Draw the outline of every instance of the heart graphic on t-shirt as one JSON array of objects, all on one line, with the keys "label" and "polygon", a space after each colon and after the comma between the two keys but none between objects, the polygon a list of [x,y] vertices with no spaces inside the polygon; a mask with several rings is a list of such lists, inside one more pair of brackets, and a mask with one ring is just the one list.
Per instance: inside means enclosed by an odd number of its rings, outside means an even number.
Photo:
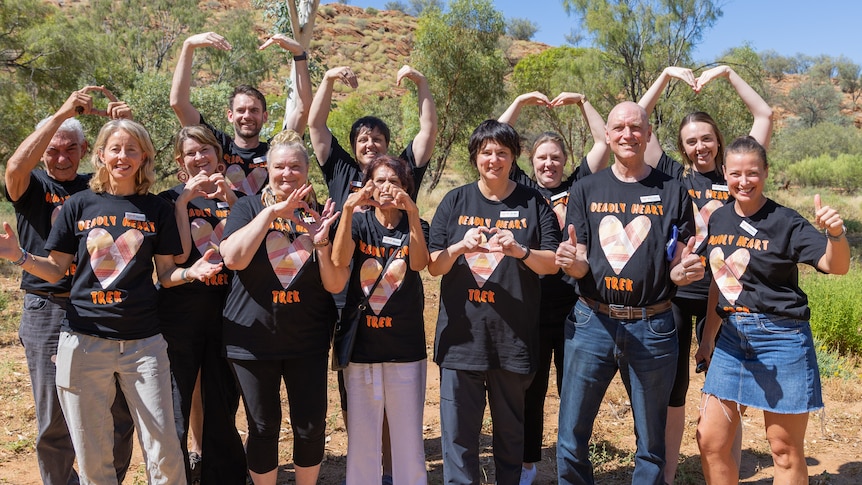
[{"label": "heart graphic on t-shirt", "polygon": [[280,232],[270,232],[266,238],[266,246],[268,258],[275,273],[284,289],[288,288],[297,274],[308,259],[311,253],[313,247],[313,243],[309,235],[300,235],[291,243],[287,236]]},{"label": "heart graphic on t-shirt", "polygon": [[[553,211],[556,215],[560,228],[565,228],[565,224],[567,209],[567,203],[556,203],[553,207]],[[567,196],[563,198],[567,200]]]},{"label": "heart graphic on t-shirt", "polygon": [[[407,265],[405,259],[395,259],[389,264],[384,275],[368,299],[369,304],[375,315],[378,315],[394,292],[400,287],[403,282],[407,269]],[[360,283],[364,293],[367,295],[371,287],[377,279],[382,269],[382,265],[376,259],[367,259],[362,265],[360,269]]]},{"label": "heart graphic on t-shirt", "polygon": [[695,251],[699,248],[701,244],[706,238],[708,231],[708,223],[711,215],[714,211],[723,206],[723,203],[717,200],[711,200],[700,209],[693,203],[696,233],[695,238]]},{"label": "heart graphic on t-shirt", "polygon": [[262,167],[255,167],[247,176],[242,167],[238,165],[230,165],[225,172],[225,176],[229,183],[231,189],[239,191],[249,195],[257,194],[263,186],[266,180],[268,174],[266,168]]},{"label": "heart graphic on t-shirt", "polygon": [[639,216],[634,219],[624,228],[621,222],[614,216],[609,215],[602,219],[599,226],[600,243],[608,261],[615,273],[619,274],[648,235],[651,227],[651,220],[646,216]]},{"label": "heart graphic on t-shirt", "polygon": [[478,286],[482,288],[485,283],[493,273],[504,256],[502,252],[473,252],[464,254],[464,256]]},{"label": "heart graphic on t-shirt", "polygon": [[90,264],[103,289],[107,289],[122,272],[137,253],[144,239],[143,234],[136,229],[126,231],[115,240],[108,231],[102,228],[95,228],[88,233],[86,245],[90,258]]},{"label": "heart graphic on t-shirt", "polygon": [[51,220],[51,224],[53,225],[57,218],[59,214],[62,207],[63,206],[55,206],[53,210],[52,209]]},{"label": "heart graphic on t-shirt", "polygon": [[191,234],[193,242],[201,255],[205,254],[206,250],[213,249],[216,251],[213,262],[218,262],[223,260],[218,252],[219,245],[221,241],[226,221],[225,219],[220,220],[218,224],[214,227],[207,221],[201,218],[196,218],[191,223]]},{"label": "heart graphic on t-shirt", "polygon": [[714,248],[710,253],[709,258],[714,280],[720,291],[731,305],[734,305],[742,291],[742,287],[740,280],[745,271],[750,260],[750,254],[748,250],[744,248],[738,249],[725,258],[722,248]]}]

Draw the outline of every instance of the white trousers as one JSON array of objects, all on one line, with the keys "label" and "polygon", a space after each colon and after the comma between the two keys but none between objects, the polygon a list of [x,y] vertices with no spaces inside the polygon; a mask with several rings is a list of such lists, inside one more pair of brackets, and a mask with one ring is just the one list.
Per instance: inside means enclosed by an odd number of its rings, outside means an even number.
[{"label": "white trousers", "polygon": [[423,434],[423,419],[427,366],[426,359],[417,362],[401,363],[349,364],[344,373],[349,414],[348,429],[347,485],[364,485],[380,483],[382,470],[382,429],[385,410],[389,426],[392,451],[392,473],[394,485],[425,485],[427,481]]}]

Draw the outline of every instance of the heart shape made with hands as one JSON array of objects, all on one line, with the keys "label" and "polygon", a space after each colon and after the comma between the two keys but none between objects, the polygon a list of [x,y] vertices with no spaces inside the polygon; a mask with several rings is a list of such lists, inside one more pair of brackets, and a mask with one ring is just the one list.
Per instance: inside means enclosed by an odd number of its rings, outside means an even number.
[{"label": "heart shape made with hands", "polygon": [[489,251],[493,251],[496,245],[496,236],[499,229],[496,228],[479,227],[475,229],[480,233],[480,242],[478,246],[483,249]]},{"label": "heart shape made with hands", "polygon": [[615,216],[607,215],[600,221],[599,229],[600,245],[615,274],[619,274],[648,235],[651,227],[651,220],[646,216],[641,215],[632,220],[627,226],[623,227],[622,223]]},{"label": "heart shape made with hands", "polygon": [[297,274],[309,258],[313,247],[313,243],[311,237],[307,235],[300,235],[292,243],[287,236],[280,232],[270,232],[266,238],[267,255],[274,272],[284,289],[288,288]]},{"label": "heart shape made with hands", "polygon": [[715,200],[711,200],[699,209],[693,204],[696,234],[695,235],[695,243],[694,250],[697,251],[697,250],[706,238],[708,233],[708,224],[711,214],[716,210],[724,205],[721,201]]},{"label": "heart shape made with hands", "polygon": [[[375,315],[379,315],[381,311],[394,293],[402,284],[407,271],[407,264],[405,259],[394,259],[388,266],[384,275],[377,286],[369,297],[368,302]],[[374,284],[383,268],[379,261],[375,259],[367,259],[362,265],[360,269],[360,283],[365,295],[369,295],[369,290]]]},{"label": "heart shape made with hands", "polygon": [[267,178],[267,172],[265,167],[256,167],[251,172],[246,175],[243,169],[238,165],[230,165],[225,171],[225,176],[231,189],[242,192],[247,195],[253,195],[258,193],[263,186]]},{"label": "heart shape made with hands", "polygon": [[102,228],[95,228],[88,233],[86,245],[90,258],[90,264],[103,289],[107,289],[125,269],[141,247],[144,237],[142,233],[136,229],[127,230],[115,240],[108,231]]},{"label": "heart shape made with hands", "polygon": [[740,280],[746,270],[750,260],[750,252],[745,248],[738,249],[726,257],[721,248],[714,248],[710,253],[709,258],[714,280],[720,291],[731,305],[735,305],[736,302],[743,289]]},{"label": "heart shape made with hands", "polygon": [[225,219],[220,220],[218,224],[214,227],[207,221],[201,218],[195,218],[191,223],[191,235],[195,245],[201,255],[205,254],[208,249],[213,249],[216,251],[213,262],[218,262],[222,261],[221,255],[217,252],[222,238],[226,221]]}]

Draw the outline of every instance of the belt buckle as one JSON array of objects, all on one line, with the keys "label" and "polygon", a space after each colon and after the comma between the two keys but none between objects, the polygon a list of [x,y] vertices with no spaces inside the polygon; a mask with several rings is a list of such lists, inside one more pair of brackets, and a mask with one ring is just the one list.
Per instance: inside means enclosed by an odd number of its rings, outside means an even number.
[{"label": "belt buckle", "polygon": [[613,318],[620,319],[633,319],[632,312],[632,307],[628,306],[616,304],[608,304],[609,312],[609,316]]}]

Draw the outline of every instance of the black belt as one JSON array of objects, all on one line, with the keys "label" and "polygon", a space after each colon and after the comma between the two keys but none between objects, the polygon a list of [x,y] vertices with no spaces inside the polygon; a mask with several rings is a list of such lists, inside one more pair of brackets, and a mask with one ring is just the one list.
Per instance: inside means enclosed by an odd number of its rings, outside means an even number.
[{"label": "black belt", "polygon": [[48,298],[70,298],[70,292],[58,293],[54,293],[37,290],[25,290],[26,292],[40,296]]},{"label": "black belt", "polygon": [[657,314],[663,313],[671,309],[672,305],[670,300],[666,300],[655,304],[644,307],[636,307],[612,304],[605,304],[586,297],[580,297],[580,300],[595,311],[616,319],[631,320],[651,317]]}]

